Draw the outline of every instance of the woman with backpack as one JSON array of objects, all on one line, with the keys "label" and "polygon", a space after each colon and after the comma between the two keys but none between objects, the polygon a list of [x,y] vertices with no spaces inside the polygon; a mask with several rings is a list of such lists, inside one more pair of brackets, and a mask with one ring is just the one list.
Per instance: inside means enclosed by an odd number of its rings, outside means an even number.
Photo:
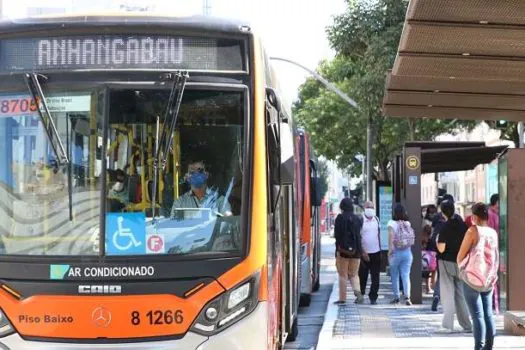
[{"label": "woman with backpack", "polygon": [[340,204],[341,213],[336,217],[334,231],[336,242],[336,266],[339,277],[339,300],[334,304],[341,305],[346,303],[347,293],[347,283],[349,278],[356,298],[355,303],[359,304],[363,303],[364,299],[360,290],[360,284],[358,272],[361,258],[363,251],[362,247],[361,232],[362,222],[360,218],[354,214],[354,208],[351,198],[344,198]]},{"label": "woman with backpack", "polygon": [[393,299],[390,304],[398,304],[400,301],[399,276],[402,282],[406,305],[412,305],[410,298],[411,285],[410,284],[410,272],[413,260],[411,248],[415,240],[415,235],[407,216],[405,209],[401,204],[396,204],[393,211],[393,220],[389,221],[388,225],[389,237],[389,247],[388,256],[392,281]]},{"label": "woman with backpack", "polygon": [[475,342],[474,350],[492,350],[496,331],[492,307],[493,289],[498,277],[499,261],[498,236],[495,230],[488,225],[489,213],[488,207],[482,203],[477,203],[472,208],[472,217],[473,225],[466,233],[457,257],[457,262],[460,268],[460,276],[463,281],[463,288],[466,301],[473,323],[473,334]]}]

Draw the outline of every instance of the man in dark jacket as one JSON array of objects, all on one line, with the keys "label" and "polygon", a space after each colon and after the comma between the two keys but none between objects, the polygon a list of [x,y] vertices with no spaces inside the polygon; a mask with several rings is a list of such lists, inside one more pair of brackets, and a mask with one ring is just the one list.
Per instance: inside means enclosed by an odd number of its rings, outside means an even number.
[{"label": "man in dark jacket", "polygon": [[364,299],[360,290],[360,284],[358,272],[363,249],[362,250],[361,233],[362,221],[360,217],[354,214],[354,208],[351,198],[344,198],[340,204],[341,214],[338,215],[335,221],[334,231],[336,242],[336,266],[339,277],[339,300],[334,303],[339,304],[345,304],[347,295],[347,283],[349,278],[356,298],[355,303],[362,304]]}]

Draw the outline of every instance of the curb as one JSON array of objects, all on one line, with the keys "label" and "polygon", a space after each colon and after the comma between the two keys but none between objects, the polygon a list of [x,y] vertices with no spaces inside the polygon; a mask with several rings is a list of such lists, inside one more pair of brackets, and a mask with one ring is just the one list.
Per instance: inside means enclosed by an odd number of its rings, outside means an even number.
[{"label": "curb", "polygon": [[333,284],[329,299],[325,316],[318,340],[316,350],[332,350],[333,330],[338,317],[338,309],[337,305],[333,304],[336,301],[338,293],[338,279],[337,277]]}]

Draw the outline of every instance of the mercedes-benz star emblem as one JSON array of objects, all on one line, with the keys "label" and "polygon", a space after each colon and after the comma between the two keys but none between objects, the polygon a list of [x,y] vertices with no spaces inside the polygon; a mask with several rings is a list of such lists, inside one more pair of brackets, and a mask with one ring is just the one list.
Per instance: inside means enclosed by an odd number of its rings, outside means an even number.
[{"label": "mercedes-benz star emblem", "polygon": [[108,327],[111,322],[112,318],[112,316],[111,312],[106,309],[102,307],[96,307],[92,313],[92,320],[96,327]]}]

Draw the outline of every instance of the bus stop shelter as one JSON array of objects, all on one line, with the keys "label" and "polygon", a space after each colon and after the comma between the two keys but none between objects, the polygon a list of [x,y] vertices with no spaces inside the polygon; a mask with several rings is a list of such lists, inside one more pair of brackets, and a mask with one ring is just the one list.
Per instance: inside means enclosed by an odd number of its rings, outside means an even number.
[{"label": "bus stop shelter", "polygon": [[[392,70],[388,74],[383,105],[384,115],[394,117],[409,117],[453,119],[525,121],[525,2],[521,0],[498,1],[490,0],[410,0],[397,54]],[[509,281],[506,287],[509,295],[508,306],[510,310],[525,310],[525,285],[519,267],[525,265],[525,254],[513,254],[508,253]],[[523,181],[516,181],[512,196],[507,203],[509,216],[502,221],[515,221],[517,228],[523,220],[520,215],[512,216],[511,212],[518,213],[525,205]],[[508,230],[509,241],[522,242],[523,232]],[[515,150],[514,164],[508,163],[509,170],[519,168],[518,159],[523,156],[522,150]],[[417,157],[418,148],[406,147],[405,158],[415,152]],[[404,179],[411,175],[408,171]],[[525,179],[525,173],[519,177]]]},{"label": "bus stop shelter", "polygon": [[525,23],[525,1],[517,0],[500,1],[488,0],[411,0],[409,5],[396,59],[391,72],[388,76],[383,108],[385,115],[396,117],[417,117],[451,119],[494,120],[525,121]]},{"label": "bus stop shelter", "polygon": [[422,225],[421,206],[421,175],[427,173],[436,173],[454,171],[473,170],[477,165],[490,163],[503,153],[507,146],[487,147],[484,142],[407,142],[401,155],[397,157],[393,167],[393,182],[394,202],[403,204],[407,211],[408,216],[416,235],[415,243],[413,250],[414,261],[411,273],[411,282],[412,288],[411,293],[412,301],[417,304],[422,303],[421,246]]}]

